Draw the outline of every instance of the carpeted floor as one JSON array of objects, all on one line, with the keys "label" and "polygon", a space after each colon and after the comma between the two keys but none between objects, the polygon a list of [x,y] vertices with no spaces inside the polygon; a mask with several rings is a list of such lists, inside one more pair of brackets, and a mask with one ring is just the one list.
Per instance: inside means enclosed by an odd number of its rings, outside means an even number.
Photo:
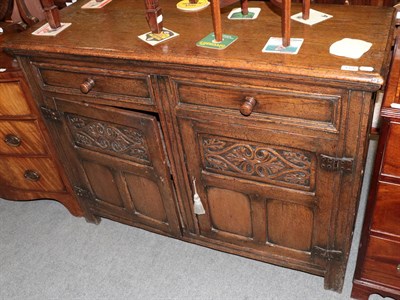
[{"label": "carpeted floor", "polygon": [[[61,204],[51,201],[19,202],[0,200],[0,299],[148,299],[319,299],[349,299],[356,257],[356,253],[361,227],[361,219],[364,209],[372,159],[376,144],[374,141],[369,156],[360,207],[361,213],[358,217],[352,250],[350,256],[343,292],[339,294],[323,290],[323,278],[224,253],[161,236],[104,219],[99,226],[86,223],[84,219],[71,217]],[[373,295],[370,299],[381,299]]]}]

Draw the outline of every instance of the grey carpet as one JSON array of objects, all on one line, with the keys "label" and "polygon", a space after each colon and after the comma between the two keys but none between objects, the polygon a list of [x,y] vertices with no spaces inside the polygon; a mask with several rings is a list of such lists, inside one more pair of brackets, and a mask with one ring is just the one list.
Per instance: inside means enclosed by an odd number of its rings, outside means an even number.
[{"label": "grey carpet", "polygon": [[0,200],[0,299],[174,299],[346,299],[350,298],[357,246],[359,239],[373,156],[376,146],[375,141],[370,148],[369,156],[358,218],[343,291],[341,295],[323,289],[323,278],[220,252],[151,233],[104,219],[99,226],[86,223],[85,219],[73,217],[57,202],[47,200],[28,202],[21,202]]}]

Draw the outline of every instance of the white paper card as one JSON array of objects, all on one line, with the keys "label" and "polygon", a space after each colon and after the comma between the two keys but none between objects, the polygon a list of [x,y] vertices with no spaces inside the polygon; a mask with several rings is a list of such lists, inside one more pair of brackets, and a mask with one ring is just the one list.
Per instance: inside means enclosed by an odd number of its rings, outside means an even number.
[{"label": "white paper card", "polygon": [[47,23],[46,23],[38,29],[33,32],[32,35],[43,36],[55,36],[70,26],[73,23],[61,23],[61,25],[60,27],[56,29],[52,29],[50,25]]},{"label": "white paper card", "polygon": [[393,108],[400,109],[400,103],[391,103],[391,107]]},{"label": "white paper card", "polygon": [[310,8],[310,12],[309,19],[305,20],[304,18],[303,20],[302,14],[301,12],[292,16],[291,15],[291,19],[309,25],[313,25],[324,21],[328,19],[332,18],[332,15],[327,14],[322,12],[311,9]]},{"label": "white paper card", "polygon": [[348,71],[357,71],[360,69],[358,68],[360,67],[356,66],[342,65],[341,68],[341,70]]},{"label": "white paper card", "polygon": [[357,39],[356,39],[345,38],[341,40],[334,43],[330,46],[329,52],[332,54],[339,56],[346,57],[354,59],[358,59],[359,58],[371,48],[372,44],[372,43]]}]

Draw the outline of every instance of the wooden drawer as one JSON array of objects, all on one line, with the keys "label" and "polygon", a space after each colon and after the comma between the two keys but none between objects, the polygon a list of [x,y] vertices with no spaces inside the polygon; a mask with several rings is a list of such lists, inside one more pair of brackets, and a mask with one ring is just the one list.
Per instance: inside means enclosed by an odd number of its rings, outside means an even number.
[{"label": "wooden drawer", "polygon": [[362,277],[368,280],[381,283],[381,284],[389,286],[393,288],[400,288],[400,272],[398,268],[400,264],[400,242],[397,242],[372,236],[370,237],[362,273]]},{"label": "wooden drawer", "polygon": [[47,91],[69,94],[77,94],[83,96],[101,98],[124,101],[130,101],[136,103],[147,105],[155,105],[151,96],[150,89],[149,77],[144,74],[134,72],[110,70],[97,68],[68,65],[57,65],[45,63],[34,63],[37,71],[40,75],[42,88]]},{"label": "wooden drawer", "polygon": [[31,111],[27,103],[25,96],[20,84],[20,81],[12,81],[8,82],[0,82],[0,116],[30,115]]},{"label": "wooden drawer", "polygon": [[0,136],[2,141],[0,148],[0,154],[15,154],[20,155],[29,154],[42,154],[42,155],[47,153],[46,148],[43,137],[36,121],[10,121],[0,120]]},{"label": "wooden drawer", "polygon": [[[377,197],[372,223],[371,230],[386,233],[397,235],[400,237],[400,185],[389,183],[379,182]],[[400,247],[398,250],[400,254]]]},{"label": "wooden drawer", "polygon": [[59,191],[64,191],[64,185],[57,171],[57,167],[52,160],[45,158],[22,158],[2,157],[0,167],[0,181],[2,185],[17,189],[54,192]]},{"label": "wooden drawer", "polygon": [[384,164],[381,173],[383,175],[387,175],[393,177],[397,177],[400,184],[400,158],[398,149],[400,140],[400,123],[396,122],[390,122],[390,129],[384,156]]},{"label": "wooden drawer", "polygon": [[255,87],[237,87],[230,85],[219,85],[208,83],[191,83],[176,81],[180,104],[189,104],[212,107],[225,110],[228,109],[236,112],[238,117],[243,117],[239,110],[247,97],[253,97],[256,103],[249,117],[259,117],[278,118],[284,121],[293,123],[305,120],[309,125],[335,131],[338,127],[342,96],[333,94],[324,94],[320,91],[311,92],[293,91],[282,89]]}]

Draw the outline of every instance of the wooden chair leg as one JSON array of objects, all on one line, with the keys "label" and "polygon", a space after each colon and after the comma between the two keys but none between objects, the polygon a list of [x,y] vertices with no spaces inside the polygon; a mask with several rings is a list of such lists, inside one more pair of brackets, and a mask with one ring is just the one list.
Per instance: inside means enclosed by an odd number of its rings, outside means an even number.
[{"label": "wooden chair leg", "polygon": [[220,1],[218,0],[211,0],[211,4],[212,16],[214,33],[216,42],[221,42],[222,40],[222,31],[221,18],[220,5]]},{"label": "wooden chair leg", "polygon": [[310,0],[303,0],[302,13],[302,17],[304,20],[308,20],[310,15]]},{"label": "wooden chair leg", "polygon": [[53,0],[40,0],[43,7],[45,13],[46,19],[52,29],[57,29],[57,28],[61,27],[59,12],[57,6],[55,5]]},{"label": "wooden chair leg", "polygon": [[248,13],[248,0],[241,0],[241,7],[242,13],[243,15],[247,15]]},{"label": "wooden chair leg", "polygon": [[290,25],[291,19],[290,20],[291,14],[291,0],[283,0],[282,3],[282,15],[281,19],[282,25],[282,44],[285,48],[286,47],[290,45],[290,34],[291,36],[290,29],[291,29]]},{"label": "wooden chair leg", "polygon": [[163,22],[158,22],[158,16],[162,15],[161,8],[158,0],[157,1],[145,0],[146,14],[146,19],[150,28],[151,32],[155,34],[161,33],[163,29]]}]

